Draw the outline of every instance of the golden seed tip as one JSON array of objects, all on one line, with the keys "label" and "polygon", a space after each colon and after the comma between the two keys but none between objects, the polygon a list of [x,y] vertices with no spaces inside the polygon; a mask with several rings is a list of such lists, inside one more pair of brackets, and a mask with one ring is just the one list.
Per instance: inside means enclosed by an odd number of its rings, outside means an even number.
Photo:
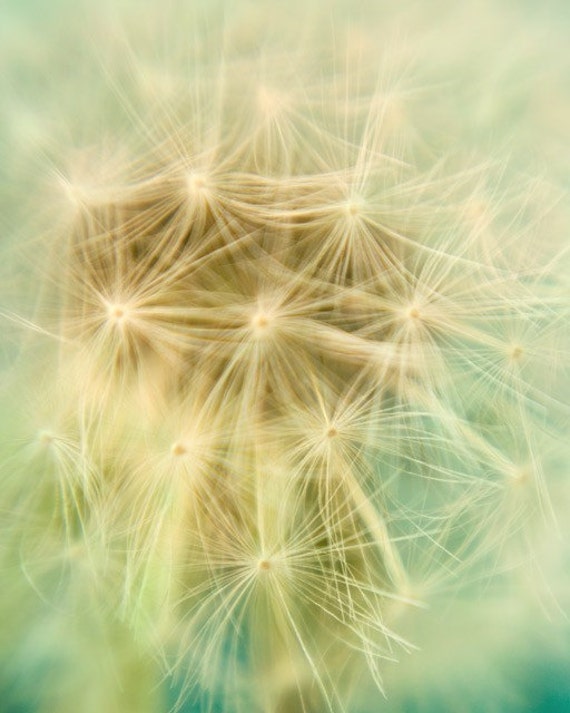
[{"label": "golden seed tip", "polygon": [[252,317],[251,322],[251,326],[256,330],[265,330],[269,326],[271,321],[271,317],[268,313],[264,312],[258,312]]},{"label": "golden seed tip", "polygon": [[514,473],[513,482],[514,480],[515,485],[520,486],[525,485],[531,481],[532,474],[529,468],[525,467],[522,467],[517,469]]},{"label": "golden seed tip", "polygon": [[196,172],[189,172],[186,176],[186,185],[188,190],[191,195],[199,195],[204,193],[208,186],[208,180],[206,175],[202,173]]},{"label": "golden seed tip", "polygon": [[258,109],[267,117],[272,117],[277,115],[287,104],[287,97],[285,93],[276,90],[270,89],[264,86],[260,86],[257,91],[257,101]]},{"label": "golden seed tip", "polygon": [[108,318],[116,322],[122,322],[126,317],[128,311],[124,304],[117,303],[109,304],[107,308]]},{"label": "golden seed tip", "polygon": [[361,211],[361,207],[359,203],[355,201],[347,201],[344,206],[344,210],[345,214],[349,217],[354,217],[358,215]]},{"label": "golden seed tip", "polygon": [[38,442],[43,446],[48,446],[52,444],[55,438],[52,432],[45,430],[43,430],[38,433]]},{"label": "golden seed tip", "polygon": [[187,453],[187,449],[184,443],[177,441],[171,447],[171,451],[172,455],[179,457]]}]

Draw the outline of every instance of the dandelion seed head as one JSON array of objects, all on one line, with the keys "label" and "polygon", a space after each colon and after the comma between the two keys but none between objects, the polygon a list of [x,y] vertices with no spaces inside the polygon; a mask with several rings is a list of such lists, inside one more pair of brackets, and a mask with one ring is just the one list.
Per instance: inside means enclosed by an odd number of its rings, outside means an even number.
[{"label": "dandelion seed head", "polygon": [[[378,710],[389,660],[403,659],[417,633],[409,609],[429,600],[437,633],[429,654],[447,648],[437,597],[485,597],[476,584],[496,572],[511,574],[515,539],[533,548],[526,513],[541,510],[548,521],[550,476],[541,471],[539,432],[557,440],[560,402],[554,370],[567,354],[560,327],[568,310],[563,268],[542,259],[544,195],[534,187],[519,192],[506,161],[493,176],[490,160],[477,165],[461,146],[462,114],[483,122],[487,104],[473,113],[467,97],[443,96],[465,84],[430,75],[429,52],[392,45],[389,12],[372,33],[367,16],[328,37],[316,6],[299,34],[295,5],[273,8],[284,35],[248,2],[234,12],[221,7],[188,26],[186,10],[174,13],[182,35],[179,47],[168,10],[159,9],[164,47],[140,41],[136,22],[110,54],[100,86],[88,71],[66,79],[65,95],[101,107],[91,128],[75,102],[55,170],[48,168],[57,219],[32,230],[30,245],[46,244],[39,289],[30,281],[27,316],[0,311],[0,319],[23,333],[21,374],[40,373],[31,390],[40,394],[52,380],[64,409],[32,409],[21,454],[1,459],[13,497],[0,506],[21,523],[0,533],[34,555],[34,570],[51,567],[40,555],[44,530],[53,538],[52,559],[65,560],[66,576],[92,581],[113,562],[112,589],[122,600],[117,617],[116,596],[106,593],[96,610],[111,642],[119,625],[136,655],[152,624],[148,658],[187,678],[182,696],[204,697],[205,710]],[[51,156],[52,119],[25,148],[26,165],[34,152]],[[367,675],[376,689],[361,707],[349,697]],[[471,124],[465,136],[470,144],[495,133]],[[34,363],[36,346],[48,342],[55,358]],[[420,60],[419,87],[408,79],[413,55]],[[100,531],[107,552],[98,561],[91,544]],[[100,135],[107,104],[117,109]],[[127,709],[120,701],[99,709]],[[75,607],[86,592],[76,586]],[[122,51],[126,62],[112,66]]]}]

